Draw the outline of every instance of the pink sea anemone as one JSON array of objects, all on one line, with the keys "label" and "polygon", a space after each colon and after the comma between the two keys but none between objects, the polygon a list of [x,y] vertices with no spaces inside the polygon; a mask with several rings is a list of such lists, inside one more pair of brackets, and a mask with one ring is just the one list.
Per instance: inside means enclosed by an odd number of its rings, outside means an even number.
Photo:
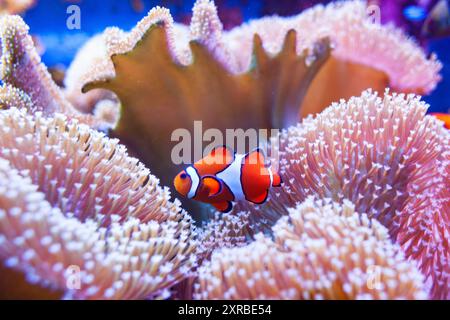
[{"label": "pink sea anemone", "polygon": [[199,241],[198,252],[199,262],[209,259],[213,251],[220,248],[230,248],[243,246],[248,243],[246,230],[248,222],[248,212],[228,213],[220,213],[216,212],[212,218],[206,223],[203,226],[199,231]]},{"label": "pink sea anemone", "polygon": [[329,198],[339,202],[346,198],[354,203],[357,212],[367,213],[369,217],[375,218],[387,227],[393,240],[400,244],[408,257],[417,259],[420,263],[420,268],[428,278],[434,297],[447,297],[449,293],[449,220],[450,216],[449,207],[449,132],[433,117],[425,115],[428,106],[416,96],[385,93],[384,99],[370,91],[366,91],[361,96],[335,103],[314,118],[308,118],[301,123],[282,132],[279,145],[280,169],[285,185],[281,191],[275,190],[271,194],[269,203],[264,207],[249,207],[252,211],[250,217],[259,223],[265,222],[269,225],[275,222],[290,207],[312,195],[321,198]]},{"label": "pink sea anemone", "polygon": [[200,267],[196,295],[197,299],[422,299],[428,297],[423,287],[423,277],[413,262],[406,262],[399,247],[391,242],[386,228],[376,221],[370,219],[364,214],[358,215],[350,202],[345,200],[342,205],[326,200],[316,201],[312,198],[307,198],[305,202],[289,210],[289,215],[281,218],[273,228],[274,241],[258,233],[254,242],[241,248],[221,249],[214,251],[210,260]]},{"label": "pink sea anemone", "polygon": [[[196,252],[197,260],[199,265],[211,258],[211,254],[216,250],[224,248],[236,248],[244,246],[248,243],[249,239],[247,235],[248,212],[228,213],[220,213],[216,212],[198,231],[198,244]],[[192,299],[194,295],[194,288],[197,280],[198,272],[194,271],[191,275],[175,287],[176,298],[181,299]]]},{"label": "pink sea anemone", "polygon": [[0,107],[10,107],[8,106],[26,107],[30,113],[41,111],[45,114],[51,115],[56,112],[60,112],[71,118],[75,118],[94,127],[104,127],[109,125],[101,121],[90,115],[81,113],[75,109],[52,79],[50,74],[44,64],[42,64],[31,37],[28,33],[29,29],[21,17],[17,16],[6,15],[0,17],[0,42],[1,46],[0,73],[0,78],[4,84],[0,89]]},{"label": "pink sea anemone", "polygon": [[[124,147],[100,133],[58,114],[51,118],[45,118],[39,113],[33,116],[26,114],[25,110],[12,109],[0,112],[0,130],[2,137],[0,144],[0,254],[7,266],[24,272],[30,281],[62,291],[69,298],[90,298],[133,299],[167,295],[169,288],[187,276],[196,263],[194,252],[196,247],[195,234],[190,218],[179,206],[178,201],[171,202],[168,190],[160,187],[159,182],[138,160],[128,156]],[[80,287],[72,288],[67,285],[69,269],[74,266],[80,271]]]}]

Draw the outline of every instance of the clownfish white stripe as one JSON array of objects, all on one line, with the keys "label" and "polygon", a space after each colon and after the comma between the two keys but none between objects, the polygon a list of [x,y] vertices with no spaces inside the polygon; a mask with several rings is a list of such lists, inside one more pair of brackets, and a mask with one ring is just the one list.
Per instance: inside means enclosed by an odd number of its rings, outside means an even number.
[{"label": "clownfish white stripe", "polygon": [[243,159],[246,155],[242,155],[236,154],[234,160],[225,170],[221,172],[216,175],[217,178],[222,180],[228,187],[234,196],[235,200],[241,200],[245,199],[245,195],[242,188],[241,179],[240,181],[242,167],[242,163]]},{"label": "clownfish white stripe", "polygon": [[271,166],[270,168],[269,166],[268,170],[270,177],[270,186],[274,185],[273,184],[273,174]]},{"label": "clownfish white stripe", "polygon": [[189,166],[186,170],[186,172],[189,176],[191,178],[192,184],[191,182],[191,187],[187,196],[189,198],[193,198],[195,195],[197,191],[198,187],[200,183],[200,178],[195,168],[191,166]]}]

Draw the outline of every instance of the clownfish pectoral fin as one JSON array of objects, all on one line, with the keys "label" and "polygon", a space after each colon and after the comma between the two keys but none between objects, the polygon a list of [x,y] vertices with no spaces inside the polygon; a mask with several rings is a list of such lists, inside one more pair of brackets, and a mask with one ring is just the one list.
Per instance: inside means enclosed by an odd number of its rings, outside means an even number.
[{"label": "clownfish pectoral fin", "polygon": [[231,201],[221,201],[223,202],[218,202],[212,203],[214,207],[218,210],[223,213],[226,213],[231,211],[233,207],[233,205]]},{"label": "clownfish pectoral fin", "polygon": [[221,184],[218,179],[212,176],[207,176],[202,179],[202,182],[204,185],[208,190],[208,196],[211,197],[215,196],[221,192],[222,188]]}]

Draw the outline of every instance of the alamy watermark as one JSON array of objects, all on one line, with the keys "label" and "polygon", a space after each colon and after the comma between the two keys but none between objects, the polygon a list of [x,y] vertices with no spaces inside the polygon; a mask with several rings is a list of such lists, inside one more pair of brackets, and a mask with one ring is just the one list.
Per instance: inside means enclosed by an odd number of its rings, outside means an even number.
[{"label": "alamy watermark", "polygon": [[80,30],[81,28],[81,10],[79,6],[77,5],[71,5],[67,7],[66,12],[69,15],[66,20],[66,25],[67,29],[72,30]]},{"label": "alamy watermark", "polygon": [[[172,163],[177,165],[184,164],[190,164],[207,156],[214,148],[225,145],[234,151],[239,154],[245,154],[259,148],[271,161],[273,166],[277,166],[279,157],[278,149],[279,141],[279,129],[243,129],[241,128],[220,130],[216,128],[210,128],[203,130],[203,121],[194,121],[192,134],[187,128],[179,128],[173,131],[171,137],[171,141],[176,143],[172,149],[171,154]],[[220,161],[220,158],[216,158],[215,161]]]},{"label": "alamy watermark", "polygon": [[373,290],[381,290],[382,288],[381,275],[381,267],[377,265],[372,265],[367,267],[367,279],[366,284],[368,289]]},{"label": "alamy watermark", "polygon": [[366,14],[369,19],[371,23],[376,24],[380,24],[381,22],[381,9],[378,5],[374,4],[373,4],[366,6]]},{"label": "alamy watermark", "polygon": [[71,290],[77,290],[81,289],[81,270],[79,266],[77,265],[70,265],[65,271],[66,287]]}]

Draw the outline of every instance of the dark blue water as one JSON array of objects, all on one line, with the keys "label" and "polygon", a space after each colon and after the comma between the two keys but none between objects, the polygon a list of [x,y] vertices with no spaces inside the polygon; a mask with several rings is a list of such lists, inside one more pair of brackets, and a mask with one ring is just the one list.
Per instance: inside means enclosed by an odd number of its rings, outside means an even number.
[{"label": "dark blue water", "polygon": [[[43,58],[45,64],[51,66],[57,64],[68,65],[79,47],[92,35],[102,31],[109,26],[117,26],[126,30],[131,29],[153,6],[160,5],[169,8],[176,21],[183,22],[189,21],[193,1],[174,0],[170,1],[144,1],[144,11],[136,12],[127,0],[112,0],[106,1],[84,0],[77,4],[81,10],[81,28],[77,30],[69,30],[66,26],[66,21],[69,15],[65,12],[71,3],[63,0],[40,0],[37,5],[26,13],[24,17],[31,29],[31,34],[38,34],[46,49]],[[424,99],[431,104],[431,111],[447,111],[450,107],[450,38],[429,43],[429,49],[437,54],[439,58],[444,64],[444,68],[442,72],[443,80],[432,94]],[[267,10],[260,0],[251,1],[235,0],[220,1],[222,7],[238,10],[238,20],[244,21],[261,16],[262,12]]]}]

